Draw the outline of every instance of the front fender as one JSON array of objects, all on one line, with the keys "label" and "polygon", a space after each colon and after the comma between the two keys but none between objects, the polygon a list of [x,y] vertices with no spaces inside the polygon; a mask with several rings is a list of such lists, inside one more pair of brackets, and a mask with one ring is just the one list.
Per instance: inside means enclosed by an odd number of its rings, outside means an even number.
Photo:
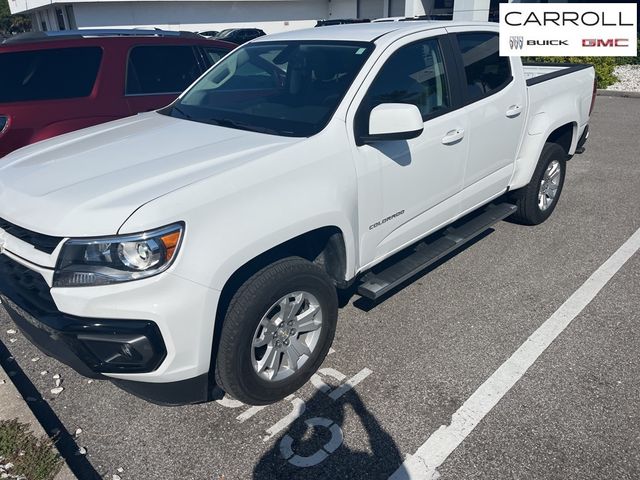
[{"label": "front fender", "polygon": [[338,128],[333,132],[306,139],[280,152],[240,164],[226,172],[179,189],[154,200],[138,209],[121,227],[120,233],[131,233],[183,220],[186,226],[185,237],[173,269],[173,273],[220,291],[236,270],[257,256],[293,238],[322,227],[338,227],[344,236],[347,261],[345,272],[346,280],[354,275],[356,258],[355,225],[357,225],[357,191],[354,165],[340,138],[336,138],[335,131],[345,131]]}]

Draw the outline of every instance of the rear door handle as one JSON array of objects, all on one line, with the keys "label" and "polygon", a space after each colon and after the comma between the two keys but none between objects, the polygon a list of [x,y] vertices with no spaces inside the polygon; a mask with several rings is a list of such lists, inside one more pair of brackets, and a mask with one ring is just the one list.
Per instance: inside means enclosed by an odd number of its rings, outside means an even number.
[{"label": "rear door handle", "polygon": [[520,105],[513,105],[509,107],[509,108],[506,112],[506,116],[510,118],[514,118],[520,115],[522,111],[522,106]]},{"label": "rear door handle", "polygon": [[461,140],[464,136],[465,130],[460,128],[453,130],[449,131],[442,139],[442,143],[445,145],[450,145],[456,143]]}]

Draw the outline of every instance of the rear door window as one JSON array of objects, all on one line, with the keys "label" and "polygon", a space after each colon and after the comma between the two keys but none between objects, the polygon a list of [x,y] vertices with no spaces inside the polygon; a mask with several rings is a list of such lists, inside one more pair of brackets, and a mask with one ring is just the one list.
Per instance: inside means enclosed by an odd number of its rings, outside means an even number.
[{"label": "rear door window", "polygon": [[499,41],[497,33],[487,32],[457,33],[457,40],[462,56],[466,78],[467,90],[467,97],[471,102],[490,95],[500,90],[511,81],[512,77],[509,57],[499,57]]},{"label": "rear door window", "polygon": [[173,46],[138,46],[131,49],[129,56],[127,69],[126,90],[126,95],[171,94],[180,93],[202,74],[202,70],[192,46]]},{"label": "rear door window", "polygon": [[81,47],[77,48],[47,49],[31,51],[0,53],[0,103],[42,100],[69,99],[89,96],[93,89],[100,66],[103,53],[101,47]]}]

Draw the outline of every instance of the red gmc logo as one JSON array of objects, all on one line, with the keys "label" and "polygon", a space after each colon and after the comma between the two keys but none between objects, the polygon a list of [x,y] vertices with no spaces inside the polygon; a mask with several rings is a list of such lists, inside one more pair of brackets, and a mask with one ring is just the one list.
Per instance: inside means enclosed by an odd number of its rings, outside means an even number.
[{"label": "red gmc logo", "polygon": [[582,39],[582,47],[629,47],[629,39]]}]

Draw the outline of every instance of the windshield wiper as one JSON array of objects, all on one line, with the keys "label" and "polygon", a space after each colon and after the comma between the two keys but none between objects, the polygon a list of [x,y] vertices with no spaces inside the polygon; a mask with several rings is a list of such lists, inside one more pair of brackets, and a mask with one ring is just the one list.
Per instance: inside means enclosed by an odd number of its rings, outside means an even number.
[{"label": "windshield wiper", "polygon": [[176,111],[186,119],[192,120],[193,118],[193,117],[185,112],[180,108],[174,105],[171,109]]},{"label": "windshield wiper", "polygon": [[208,120],[210,123],[224,127],[233,128],[267,134],[281,135],[281,133],[274,129],[252,125],[247,124],[226,118],[221,119],[213,118]]}]

